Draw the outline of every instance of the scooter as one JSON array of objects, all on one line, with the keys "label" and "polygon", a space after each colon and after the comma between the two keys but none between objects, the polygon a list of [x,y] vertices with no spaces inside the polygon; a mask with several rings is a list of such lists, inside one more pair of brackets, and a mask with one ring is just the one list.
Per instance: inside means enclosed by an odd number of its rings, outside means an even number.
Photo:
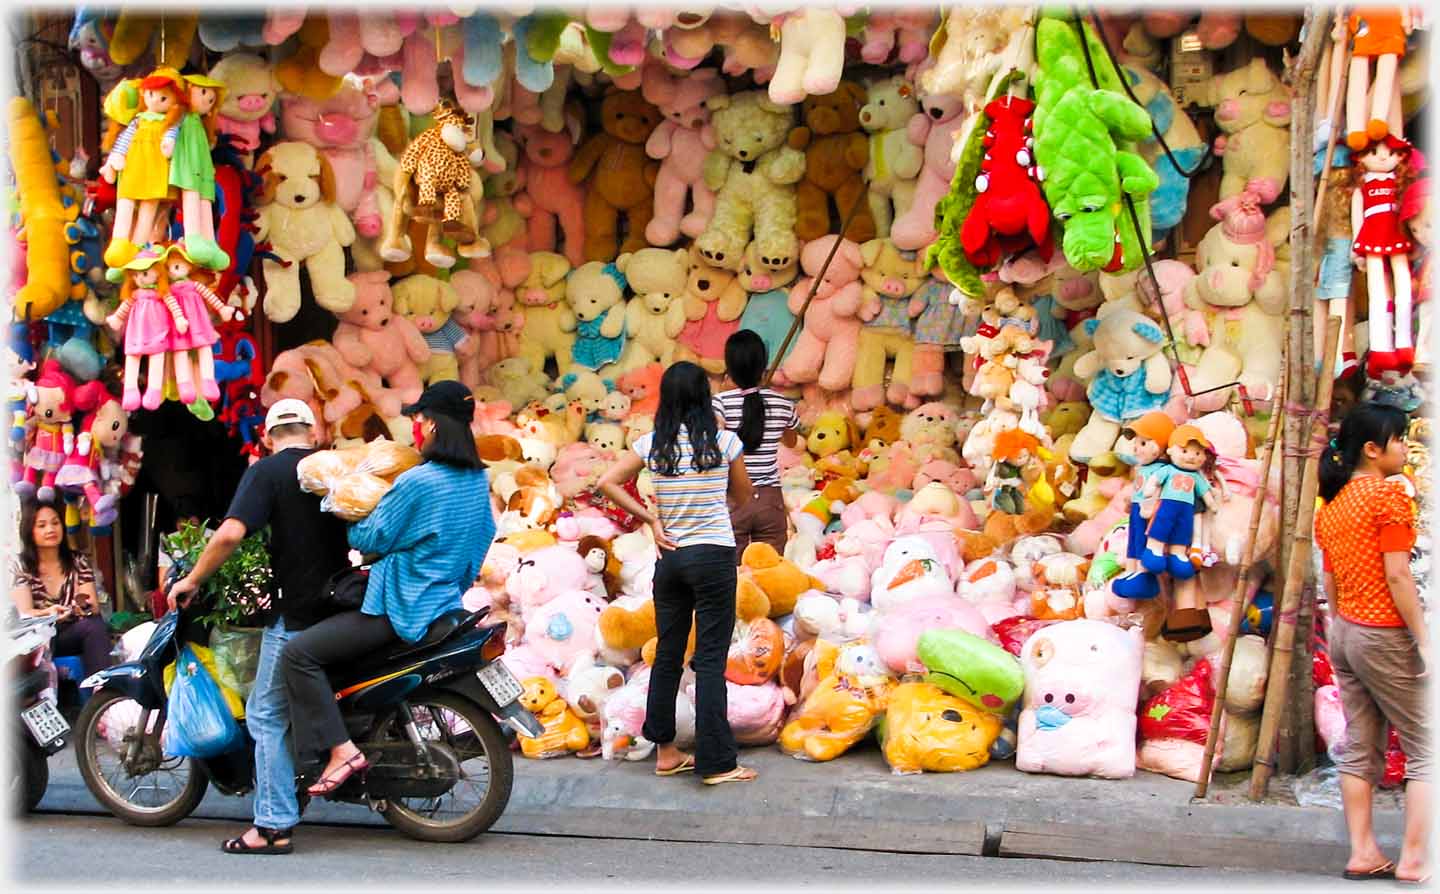
[{"label": "scooter", "polygon": [[49,656],[49,644],[56,631],[55,618],[47,616],[11,621],[5,645],[12,687],[22,723],[15,738],[11,777],[11,804],[21,806],[24,812],[33,811],[43,797],[48,785],[48,757],[66,747],[70,737],[70,726],[57,708],[56,677]]},{"label": "scooter", "polygon": [[[459,608],[438,618],[419,643],[401,643],[346,667],[328,669],[350,737],[371,761],[368,771],[353,775],[327,799],[366,805],[404,834],[423,841],[462,842],[480,835],[498,819],[510,800],[514,764],[501,722],[527,738],[542,735],[543,726],[518,700],[523,687],[498,659],[505,649],[503,624],[484,626],[487,609],[471,613]],[[162,674],[176,657],[189,627],[182,609],[169,612],[160,621],[136,660],[94,674],[81,684],[95,690],[77,722],[75,740],[79,768],[89,790],[106,809],[130,825],[164,826],[176,823],[195,810],[210,784],[226,795],[243,795],[253,787],[253,746],[247,733],[243,745],[216,758],[196,759],[166,755],[160,747],[168,703]],[[298,791],[302,809],[309,801],[304,789],[321,767],[302,768]]]}]

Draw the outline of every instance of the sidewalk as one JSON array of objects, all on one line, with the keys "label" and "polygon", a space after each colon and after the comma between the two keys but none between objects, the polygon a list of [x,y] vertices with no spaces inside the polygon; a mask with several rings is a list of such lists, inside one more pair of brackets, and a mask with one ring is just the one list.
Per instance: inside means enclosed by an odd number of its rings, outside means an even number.
[{"label": "sidewalk", "polygon": [[[827,764],[802,763],[771,748],[742,751],[742,762],[760,771],[758,782],[704,788],[696,778],[655,779],[652,763],[518,759],[512,800],[495,831],[523,834],[735,844],[772,844],[910,853],[1042,857],[1175,865],[1341,872],[1346,859],[1345,830],[1340,810],[1294,807],[1285,778],[1272,782],[1269,801],[1253,805],[1244,796],[1249,773],[1216,778],[1208,803],[1190,804],[1193,784],[1143,772],[1128,780],[1081,779],[1019,773],[1008,761],[967,773],[893,777],[873,744]],[[98,812],[68,751],[51,760],[51,784],[40,810]],[[383,821],[359,806],[320,803],[306,811],[309,822],[379,824]],[[1375,824],[1382,846],[1397,852],[1403,822],[1394,794],[1381,795]],[[223,797],[211,790],[196,816],[249,821],[249,799]]]}]

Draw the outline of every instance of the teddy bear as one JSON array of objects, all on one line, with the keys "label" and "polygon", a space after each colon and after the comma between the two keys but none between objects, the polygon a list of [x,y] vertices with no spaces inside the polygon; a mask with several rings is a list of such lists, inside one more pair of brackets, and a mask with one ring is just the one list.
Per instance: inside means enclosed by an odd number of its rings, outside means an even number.
[{"label": "teddy bear", "polygon": [[[740,580],[739,587],[743,590],[752,584],[763,597],[764,606],[755,610],[754,615],[779,618],[792,612],[799,597],[808,590],[823,589],[824,584],[781,555],[768,543],[752,542],[742,553],[739,572]],[[746,598],[754,599],[756,594],[752,590]]]},{"label": "teddy bear", "polygon": [[575,317],[575,336],[572,350],[573,366],[587,370],[596,370],[607,376],[612,374],[625,349],[626,278],[613,263],[590,261],[572,271],[566,281],[566,297]]},{"label": "teddy bear", "polygon": [[[840,82],[845,58],[846,20],[840,9],[829,7],[807,7],[797,4],[781,4],[782,8],[794,9],[777,15],[764,7],[752,9],[752,17],[759,23],[770,25],[774,34],[778,25],[780,55],[768,88],[770,101],[779,104],[797,103],[807,95],[824,95],[833,92]],[[846,4],[844,14],[853,14],[856,8]]]},{"label": "teddy bear", "polygon": [[516,141],[523,151],[519,166],[523,172],[525,191],[532,209],[527,222],[529,247],[533,250],[558,251],[557,226],[565,257],[574,267],[585,261],[584,248],[585,242],[584,191],[569,179],[568,171],[580,130],[578,115],[573,112],[567,116],[567,128],[555,134],[534,123],[514,127]]},{"label": "teddy bear", "polygon": [[1289,177],[1291,91],[1271,70],[1263,58],[1256,57],[1247,64],[1201,84],[1196,98],[1201,104],[1215,107],[1215,123],[1222,132],[1214,141],[1214,154],[1221,157],[1223,165],[1220,193],[1221,201],[1237,195],[1255,180],[1265,181],[1259,189],[1279,195]]},{"label": "teddy bear", "polygon": [[[874,239],[862,244],[862,302],[859,315],[864,324],[859,333],[851,397],[852,406],[858,411],[869,411],[885,402],[900,405],[908,400],[914,347],[913,320],[924,307],[911,299],[928,276],[924,258],[913,252],[902,252],[888,239]],[[885,381],[885,365],[888,356],[895,359],[888,390]]]},{"label": "teddy bear", "polygon": [[459,358],[473,355],[478,347],[466,331],[453,317],[461,299],[451,283],[421,274],[416,274],[394,283],[391,288],[395,312],[412,323],[430,348],[430,357],[422,364],[421,375],[427,385],[437,381],[459,380]]},{"label": "teddy bear", "polygon": [[936,22],[936,13],[932,10],[926,9],[914,12],[876,9],[869,14],[862,37],[861,58],[870,64],[883,64],[898,47],[897,61],[909,65],[925,59],[929,51],[930,38]]},{"label": "teddy bear", "polygon": [[805,153],[805,177],[797,186],[796,198],[797,206],[796,234],[802,242],[817,239],[831,231],[832,208],[836,220],[845,221],[852,207],[857,209],[843,235],[857,244],[875,237],[875,224],[867,200],[865,182],[860,176],[869,160],[869,141],[860,131],[859,112],[865,101],[865,90],[854,82],[842,81],[835,91],[827,95],[806,97],[802,109],[803,126],[791,130],[788,145]]},{"label": "teddy bear", "polygon": [[[523,281],[525,270],[512,266],[506,269],[494,263],[493,259],[476,259],[466,269],[453,272],[449,281],[459,299],[451,317],[474,343],[474,350],[459,356],[459,380],[473,389],[480,386],[485,377],[483,373],[500,361],[518,354],[523,320],[516,307],[514,288]],[[508,277],[502,279],[502,269]]]},{"label": "teddy bear", "polygon": [[774,72],[780,49],[771,35],[768,23],[758,23],[742,12],[718,9],[713,14],[691,10],[679,13],[675,25],[664,32],[664,57],[670,65],[682,70],[693,70],[717,47],[724,49],[721,71],[729,77],[736,77],[749,72],[757,85],[767,83]]},{"label": "teddy bear", "polygon": [[1187,333],[1189,344],[1203,349],[1190,376],[1190,389],[1198,393],[1220,388],[1217,396],[1203,395],[1216,403],[1227,398],[1232,389],[1222,387],[1237,381],[1254,397],[1264,399],[1279,382],[1282,358],[1275,346],[1281,343],[1290,277],[1289,260],[1276,256],[1283,243],[1272,242],[1272,238],[1288,239],[1288,232],[1267,233],[1267,222],[1261,206],[1274,192],[1256,192],[1257,181],[1253,181],[1244,191],[1211,207],[1211,216],[1219,221],[1202,239],[1195,253],[1199,273],[1186,283],[1183,291],[1185,306],[1202,314],[1201,326]]},{"label": "teddy bear", "polygon": [[594,371],[583,369],[575,369],[560,378],[555,385],[563,396],[556,400],[556,405],[568,405],[578,402],[584,410],[584,418],[588,421],[597,420],[605,404],[606,397],[614,388],[614,382]]},{"label": "teddy bear", "polygon": [[[601,102],[602,131],[589,137],[580,147],[569,164],[568,175],[573,184],[586,184],[584,219],[585,244],[584,255],[587,260],[610,262],[621,252],[633,252],[646,247],[645,230],[653,214],[653,190],[660,165],[646,156],[645,144],[661,120],[660,112],[636,91],[625,91],[611,88]],[[623,212],[628,234],[623,244],[618,243],[619,222]]]},{"label": "teddy bear", "polygon": [[918,178],[925,160],[924,151],[910,140],[908,128],[911,120],[919,111],[913,87],[903,75],[871,83],[867,90],[867,100],[860,112],[861,125],[869,135],[869,157],[863,176],[869,186],[868,199],[874,220],[877,238],[889,237],[893,219],[905,214],[913,203]]},{"label": "teddy bear", "polygon": [[840,647],[832,669],[809,694],[783,729],[779,741],[782,750],[794,756],[813,761],[831,761],[862,740],[884,712],[894,681],[873,647],[861,639]]},{"label": "teddy bear", "polygon": [[689,255],[685,249],[645,248],[633,253],[625,253],[615,260],[615,266],[626,278],[634,295],[627,304],[625,321],[630,340],[620,364],[622,370],[629,372],[656,362],[666,368],[674,360],[678,337],[685,326],[686,318],[684,295],[688,279]]},{"label": "teddy bear", "polygon": [[553,682],[545,677],[531,677],[523,682],[524,691],[518,702],[538,719],[545,730],[541,735],[533,738],[521,737],[520,741],[522,754],[526,757],[536,759],[559,757],[570,753],[583,751],[590,745],[591,737],[587,726],[560,696]]},{"label": "teddy bear", "polygon": [[542,371],[535,370],[530,361],[518,356],[499,361],[488,370],[485,377],[489,385],[498,389],[506,401],[513,407],[523,407],[532,401],[542,399],[549,393],[548,382]]},{"label": "teddy bear", "polygon": [[630,399],[630,416],[653,416],[658,411],[660,382],[665,368],[661,363],[652,363],[629,370],[621,375],[617,381],[617,390]]},{"label": "teddy bear", "polygon": [[527,169],[519,166],[520,150],[514,138],[504,131],[497,131],[493,137],[497,154],[503,162],[503,170],[489,172],[484,176],[481,191],[483,198],[478,215],[481,234],[488,243],[492,252],[507,247],[521,252],[530,250],[527,220],[533,215],[534,209],[530,194],[525,191]]},{"label": "teddy bear", "polygon": [[576,320],[572,309],[566,300],[566,278],[572,269],[565,257],[556,253],[540,251],[529,253],[529,274],[515,290],[523,325],[519,356],[525,359],[533,370],[543,371],[547,360],[553,357],[560,375],[568,371],[573,362],[573,348],[575,340]]},{"label": "teddy bear", "polygon": [[[804,310],[804,325],[793,350],[782,366],[776,381],[781,385],[815,383],[827,391],[839,391],[850,385],[854,373],[857,344],[861,322],[858,316],[863,297],[860,273],[864,263],[860,247],[850,240],[831,235],[807,243],[801,253],[801,266],[807,275],[791,288],[788,306],[791,313],[798,316]],[[837,239],[839,245],[808,307],[804,304]]]},{"label": "teddy bear", "polygon": [[747,292],[741,287],[736,272],[712,265],[692,244],[689,253],[689,269],[684,300],[687,322],[678,339],[684,349],[677,357],[697,363],[713,375],[723,374],[725,344],[729,337],[740,328],[740,321],[748,300]]},{"label": "teddy bear", "polygon": [[915,183],[913,198],[909,209],[897,215],[891,226],[890,237],[898,248],[905,250],[922,250],[934,242],[937,236],[934,219],[937,204],[948,194],[956,166],[951,154],[954,143],[965,122],[964,105],[960,97],[921,90],[919,94],[920,111],[911,118],[906,126],[906,135],[910,143],[923,151],[923,162]]},{"label": "teddy bear", "polygon": [[355,241],[355,230],[342,209],[335,203],[336,189],[334,171],[314,146],[294,140],[274,145],[260,159],[263,181],[262,193],[257,203],[256,240],[268,240],[277,259],[266,259],[263,264],[266,288],[263,306],[267,317],[278,324],[293,319],[301,305],[299,275],[302,265],[308,273],[317,304],[336,314],[348,312],[356,300],[354,286],[345,279],[344,247]]},{"label": "teddy bear", "polygon": [[1123,424],[1153,410],[1162,409],[1169,400],[1172,371],[1163,351],[1165,339],[1160,327],[1147,317],[1131,309],[1117,308],[1109,313],[1085,322],[1085,329],[1093,341],[1093,348],[1075,361],[1075,375],[1088,383],[1087,396],[1093,409],[1089,420],[1070,445],[1069,458],[1075,463],[1084,463],[1113,446]]},{"label": "teddy bear", "polygon": [[957,6],[950,9],[945,20],[930,39],[931,64],[921,75],[921,85],[928,94],[957,96],[963,99],[966,108],[977,109],[985,104],[991,80],[1000,67],[1017,59],[1015,51],[1022,42],[1033,41],[1033,30],[1027,27],[1035,16],[1035,9],[1023,7],[969,7]]},{"label": "teddy bear", "polygon": [[716,266],[737,270],[746,245],[753,239],[758,245],[763,265],[777,270],[786,267],[797,254],[795,184],[805,175],[805,155],[785,144],[792,125],[791,107],[775,103],[759,90],[734,95],[720,94],[709,99],[706,104],[711,113],[716,146],[705,159],[704,183],[717,193],[717,204],[709,225],[695,243],[705,257]]},{"label": "teddy bear", "polygon": [[746,248],[736,281],[749,295],[738,328],[752,330],[760,335],[766,346],[769,363],[783,363],[788,357],[795,344],[793,337],[787,345],[786,341],[796,317],[789,309],[788,287],[799,273],[799,258],[777,271],[762,265],[756,245],[753,241]]},{"label": "teddy bear", "polygon": [[376,374],[351,366],[331,343],[315,341],[277,354],[260,390],[259,398],[262,406],[272,406],[282,398],[296,398],[304,401],[317,411],[317,417],[332,425],[338,423],[368,400],[378,405],[382,416],[389,418],[397,417],[402,403],[399,395],[384,387]]},{"label": "teddy bear", "polygon": [[[645,230],[646,239],[652,246],[670,246],[682,235],[693,239],[705,231],[715,207],[715,194],[703,179],[705,158],[715,147],[715,139],[706,102],[725,88],[714,69],[697,68],[687,76],[677,76],[661,63],[648,59],[642,70],[642,95],[659,109],[663,120],[650,135],[645,147],[647,156],[661,162],[654,186],[654,214]],[[686,214],[687,196],[692,210]]]},{"label": "teddy bear", "polygon": [[394,309],[394,298],[388,282],[389,274],[384,271],[352,274],[349,279],[355,292],[354,307],[341,315],[333,339],[336,348],[346,361],[357,368],[375,373],[407,403],[417,400],[424,386],[420,369],[429,361],[431,351],[423,336],[413,323]]},{"label": "teddy bear", "polygon": [[955,411],[944,403],[931,402],[922,405],[906,414],[900,426],[901,439],[909,445],[916,460],[922,464],[938,458],[958,465],[960,459],[956,451],[958,417]]}]

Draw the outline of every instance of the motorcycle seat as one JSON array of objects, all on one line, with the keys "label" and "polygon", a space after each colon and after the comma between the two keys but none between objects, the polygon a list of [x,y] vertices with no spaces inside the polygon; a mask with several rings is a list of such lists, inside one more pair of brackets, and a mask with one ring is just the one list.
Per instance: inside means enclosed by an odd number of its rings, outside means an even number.
[{"label": "motorcycle seat", "polygon": [[444,613],[431,624],[420,641],[412,643],[401,641],[383,652],[380,658],[380,662],[387,662],[404,658],[442,643],[464,625],[474,614],[460,607]]}]

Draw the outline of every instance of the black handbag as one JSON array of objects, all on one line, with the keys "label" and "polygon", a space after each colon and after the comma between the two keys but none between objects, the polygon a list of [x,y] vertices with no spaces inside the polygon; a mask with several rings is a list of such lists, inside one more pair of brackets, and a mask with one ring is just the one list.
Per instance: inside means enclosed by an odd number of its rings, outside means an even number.
[{"label": "black handbag", "polygon": [[315,605],[316,613],[328,616],[344,612],[360,610],[367,591],[369,571],[365,569],[349,568],[336,573],[329,578],[320,593]]}]

